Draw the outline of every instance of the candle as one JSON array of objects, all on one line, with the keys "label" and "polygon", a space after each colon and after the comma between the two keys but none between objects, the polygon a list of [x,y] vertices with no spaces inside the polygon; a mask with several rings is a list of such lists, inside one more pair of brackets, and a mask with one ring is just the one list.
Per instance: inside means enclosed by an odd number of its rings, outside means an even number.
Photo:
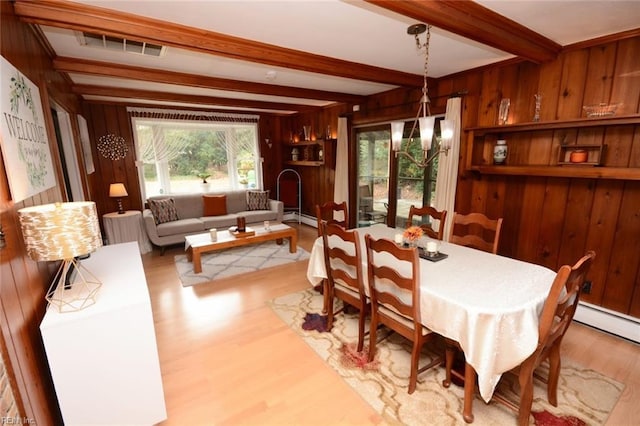
[{"label": "candle", "polygon": [[428,241],[426,247],[427,252],[432,253],[436,253],[437,251],[437,243],[432,241]]},{"label": "candle", "polygon": [[400,244],[404,243],[403,242],[403,235],[401,233],[397,233],[394,238],[395,242],[395,243]]},{"label": "candle", "polygon": [[212,228],[211,230],[210,228],[210,237],[212,242],[218,241],[217,240],[217,230],[216,228]]}]

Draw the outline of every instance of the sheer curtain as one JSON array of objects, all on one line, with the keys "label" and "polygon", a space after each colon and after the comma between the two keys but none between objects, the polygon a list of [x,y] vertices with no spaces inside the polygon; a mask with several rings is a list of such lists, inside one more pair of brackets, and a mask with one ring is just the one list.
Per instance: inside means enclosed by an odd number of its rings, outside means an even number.
[{"label": "sheer curtain", "polygon": [[[348,132],[347,117],[340,117],[338,120],[338,127],[336,153],[336,166],[334,192],[334,202],[339,203],[344,201],[348,203]],[[337,212],[333,214],[336,220],[344,220],[342,212]]]},{"label": "sheer curtain", "polygon": [[445,118],[454,122],[454,132],[450,149],[447,155],[440,155],[439,159],[434,208],[438,210],[447,210],[447,218],[444,229],[444,240],[448,242],[448,237],[450,232],[451,222],[455,206],[455,200],[459,160],[461,129],[461,97],[448,99],[447,104]]}]

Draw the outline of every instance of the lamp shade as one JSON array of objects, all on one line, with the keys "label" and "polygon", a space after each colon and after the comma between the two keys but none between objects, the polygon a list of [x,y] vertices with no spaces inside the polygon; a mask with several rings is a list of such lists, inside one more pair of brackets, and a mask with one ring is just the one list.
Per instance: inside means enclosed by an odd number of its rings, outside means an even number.
[{"label": "lamp shade", "polygon": [[392,148],[394,151],[398,151],[400,149],[403,137],[404,127],[405,123],[402,121],[392,121],[391,124],[391,132]]},{"label": "lamp shade", "polygon": [[124,197],[128,196],[127,190],[126,189],[123,183],[114,183],[110,185],[109,193],[109,197]]},{"label": "lamp shade", "polygon": [[427,151],[431,148],[434,131],[435,120],[435,116],[427,116],[425,117],[420,117],[419,120],[420,135],[422,150]]},{"label": "lamp shade", "polygon": [[27,252],[30,258],[36,261],[43,261],[66,260],[91,253],[103,245],[95,203],[91,202],[66,202],[29,207],[18,210],[19,219]]},{"label": "lamp shade", "polygon": [[453,138],[454,130],[454,124],[453,120],[442,120],[440,123],[441,128],[442,148],[447,149],[451,147],[451,143]]}]

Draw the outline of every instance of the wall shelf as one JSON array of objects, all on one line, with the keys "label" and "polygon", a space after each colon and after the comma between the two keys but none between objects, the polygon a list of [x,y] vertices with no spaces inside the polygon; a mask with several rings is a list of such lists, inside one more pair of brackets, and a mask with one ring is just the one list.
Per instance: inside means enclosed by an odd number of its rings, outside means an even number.
[{"label": "wall shelf", "polygon": [[[285,150],[286,156],[283,164],[297,166],[306,166],[317,167],[325,164],[325,152],[324,147],[325,140],[313,140],[311,141],[307,141],[291,142],[286,144],[287,149]],[[297,156],[298,160],[293,160],[294,156],[293,152],[294,148],[298,150]]]},{"label": "wall shelf", "polygon": [[509,175],[532,176],[581,178],[597,178],[608,179],[631,180],[640,180],[640,168],[604,167],[586,167],[580,164],[569,164],[561,167],[557,166],[475,166],[471,166],[470,170],[481,174],[496,175]]},{"label": "wall shelf", "polygon": [[585,118],[544,122],[529,122],[497,126],[491,126],[471,127],[464,130],[468,132],[473,131],[476,136],[483,136],[487,134],[496,134],[548,130],[578,128],[619,125],[640,124],[640,115],[637,114],[633,115],[617,116],[597,118]]},{"label": "wall shelf", "polygon": [[[584,118],[546,122],[532,122],[495,126],[470,127],[466,129],[467,139],[465,169],[476,173],[491,175],[508,175],[583,178],[633,180],[640,180],[640,167],[607,167],[604,154],[606,137],[599,141],[586,140],[582,144],[579,139],[569,144],[561,136],[562,143],[556,146],[555,150],[548,159],[549,164],[508,164],[509,156],[506,165],[493,165],[491,155],[496,140],[511,134],[516,142],[511,146],[515,149],[522,148],[527,152],[536,142],[554,140],[554,130],[578,130],[586,128],[620,126],[632,126],[640,124],[640,114],[594,118]],[[580,163],[571,163],[570,152],[580,149],[587,151],[587,161]],[[534,134],[530,138],[526,135],[518,136],[514,134],[529,132]],[[516,157],[516,162],[525,163],[527,158]]]}]

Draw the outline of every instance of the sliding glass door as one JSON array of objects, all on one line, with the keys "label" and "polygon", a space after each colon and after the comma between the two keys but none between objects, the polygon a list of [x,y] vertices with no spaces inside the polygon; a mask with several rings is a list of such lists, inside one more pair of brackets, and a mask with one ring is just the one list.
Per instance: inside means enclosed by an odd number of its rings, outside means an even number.
[{"label": "sliding glass door", "polygon": [[390,151],[390,129],[388,125],[363,128],[356,130],[357,151],[358,161],[357,196],[358,226],[366,226],[376,223],[386,223],[388,211],[390,181],[389,183]]},{"label": "sliding glass door", "polygon": [[[396,155],[391,149],[390,123],[376,126],[356,128],[356,137],[358,153],[358,177],[357,198],[358,226],[366,226],[376,223],[386,223],[391,226],[404,227],[411,204],[417,206],[432,205],[434,200],[438,163],[437,157],[425,167],[421,167],[404,155]],[[419,137],[419,130],[415,129],[413,139],[409,139],[413,122],[406,122],[404,132],[401,151],[407,150],[415,159],[422,160],[422,153]],[[438,117],[436,122],[433,147],[440,136],[440,128],[439,123],[442,117]]]}]

